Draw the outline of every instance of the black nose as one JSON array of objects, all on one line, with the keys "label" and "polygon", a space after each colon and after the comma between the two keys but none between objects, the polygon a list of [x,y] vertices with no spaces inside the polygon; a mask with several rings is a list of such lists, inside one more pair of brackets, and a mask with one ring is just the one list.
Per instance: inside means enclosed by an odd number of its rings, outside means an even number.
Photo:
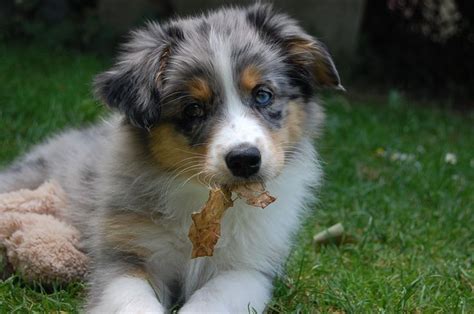
[{"label": "black nose", "polygon": [[261,155],[259,150],[255,147],[249,147],[245,146],[247,147],[238,148],[231,151],[226,155],[225,160],[228,168],[229,168],[233,175],[240,177],[248,178],[259,171],[261,163]]}]

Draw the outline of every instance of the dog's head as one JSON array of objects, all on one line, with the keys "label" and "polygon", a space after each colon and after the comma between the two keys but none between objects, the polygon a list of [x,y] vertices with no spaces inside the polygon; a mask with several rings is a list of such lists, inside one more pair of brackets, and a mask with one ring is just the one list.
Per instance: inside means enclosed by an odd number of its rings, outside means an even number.
[{"label": "dog's head", "polygon": [[172,21],[162,26],[153,23],[133,33],[117,63],[111,70],[98,76],[95,82],[96,94],[109,106],[117,109],[125,115],[129,124],[147,130],[150,152],[158,164],[164,169],[218,183],[229,184],[247,180],[269,180],[279,174],[292,154],[298,154],[298,145],[302,139],[312,135],[320,123],[322,113],[314,100],[318,90],[325,87],[340,88],[340,80],[332,60],[325,47],[318,41],[304,32],[295,21],[283,14],[275,14],[268,5],[255,5],[246,9],[225,9],[199,17]]}]

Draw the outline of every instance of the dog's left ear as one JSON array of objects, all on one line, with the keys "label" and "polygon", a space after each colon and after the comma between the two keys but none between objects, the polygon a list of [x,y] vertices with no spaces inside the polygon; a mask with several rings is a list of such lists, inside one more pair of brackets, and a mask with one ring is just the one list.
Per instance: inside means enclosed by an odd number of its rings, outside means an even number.
[{"label": "dog's left ear", "polygon": [[290,37],[285,40],[289,54],[290,63],[291,62],[300,67],[305,69],[314,80],[317,87],[331,88],[339,90],[345,90],[341,83],[339,75],[334,63],[326,47],[321,42],[308,36],[300,37]]},{"label": "dog's left ear", "polygon": [[314,88],[331,88],[344,90],[341,84],[339,75],[332,59],[326,47],[320,42],[309,35],[300,27],[296,21],[284,14],[275,13],[271,5],[258,3],[249,7],[247,13],[247,18],[250,24],[254,26],[259,32],[263,38],[269,40],[273,43],[277,43],[281,45],[287,56],[287,61],[295,70],[295,74],[298,78],[309,82]]},{"label": "dog's left ear", "polygon": [[96,76],[94,83],[95,96],[111,108],[117,110],[124,115],[129,123],[140,128],[149,129],[159,121],[161,112],[160,95],[160,77],[165,69],[166,63],[173,41],[171,26],[162,27],[154,23],[150,23],[144,28],[131,33],[131,39],[124,45],[118,61],[110,70]]}]

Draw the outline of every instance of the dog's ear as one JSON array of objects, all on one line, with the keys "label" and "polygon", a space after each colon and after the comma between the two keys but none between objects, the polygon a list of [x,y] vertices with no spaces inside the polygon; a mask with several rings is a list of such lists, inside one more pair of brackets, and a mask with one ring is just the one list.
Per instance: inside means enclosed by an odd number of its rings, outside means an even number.
[{"label": "dog's ear", "polygon": [[288,63],[296,69],[295,73],[299,76],[303,75],[303,79],[310,81],[314,87],[321,88],[332,88],[344,90],[341,84],[339,74],[327,49],[322,43],[306,33],[297,23],[296,21],[283,14],[275,13],[270,5],[266,4],[257,4],[250,7],[247,12],[247,18],[250,24],[256,27],[262,37],[274,43],[280,44],[285,51]]},{"label": "dog's ear", "polygon": [[95,95],[109,107],[117,110],[126,116],[127,120],[134,126],[146,129],[150,128],[159,121],[161,111],[160,100],[160,93],[162,77],[173,42],[180,33],[175,27],[167,26],[163,28],[156,24],[150,23],[145,28],[131,33],[131,39],[125,44],[116,64],[110,70],[96,76],[94,83]]},{"label": "dog's ear", "polygon": [[304,38],[310,36],[305,36],[303,37],[299,37],[289,38],[286,43],[289,53],[289,59],[292,64],[305,70],[314,81],[316,87],[335,88],[333,89],[343,90],[338,72],[330,55],[323,43],[311,38]]}]

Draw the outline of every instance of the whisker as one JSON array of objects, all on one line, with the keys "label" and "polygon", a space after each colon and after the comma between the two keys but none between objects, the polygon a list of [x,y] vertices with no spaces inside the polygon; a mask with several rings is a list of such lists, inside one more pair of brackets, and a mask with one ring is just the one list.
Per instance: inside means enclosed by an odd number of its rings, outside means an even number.
[{"label": "whisker", "polygon": [[191,176],[185,181],[184,182],[179,188],[181,188],[185,186],[188,182],[197,176],[198,176],[203,173],[204,173],[204,169],[203,171],[201,171]]},{"label": "whisker", "polygon": [[174,149],[180,151],[187,153],[188,154],[204,157],[208,157],[206,156],[208,155],[200,153],[196,152],[193,152],[188,150],[177,148]]},{"label": "whisker", "polygon": [[172,185],[175,180],[180,176],[187,172],[196,170],[201,169],[202,166],[200,164],[198,165],[192,165],[177,172],[176,171],[172,173],[173,175],[174,176],[170,177],[164,185],[164,188],[167,194],[169,193]]}]

